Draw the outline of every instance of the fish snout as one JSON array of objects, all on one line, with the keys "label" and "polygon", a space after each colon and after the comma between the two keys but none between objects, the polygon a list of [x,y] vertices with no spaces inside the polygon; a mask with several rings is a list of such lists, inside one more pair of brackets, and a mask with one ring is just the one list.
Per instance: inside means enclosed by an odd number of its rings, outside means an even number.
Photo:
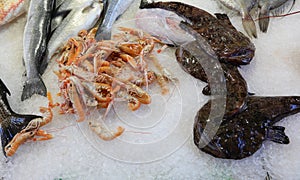
[{"label": "fish snout", "polygon": [[246,48],[244,49],[240,49],[236,51],[229,56],[227,61],[233,64],[240,65],[246,65],[250,63],[254,56],[254,50]]}]

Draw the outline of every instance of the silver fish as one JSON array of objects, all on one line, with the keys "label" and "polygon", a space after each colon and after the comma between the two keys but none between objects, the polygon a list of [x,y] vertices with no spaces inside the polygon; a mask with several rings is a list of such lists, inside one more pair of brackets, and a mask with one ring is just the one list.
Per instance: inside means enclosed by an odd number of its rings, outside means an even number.
[{"label": "silver fish", "polygon": [[104,3],[103,12],[100,18],[101,18],[100,24],[96,34],[96,40],[107,40],[111,39],[111,33],[112,27],[117,18],[123,14],[128,8],[131,4],[132,4],[133,0],[104,0]]},{"label": "silver fish", "polygon": [[45,54],[47,46],[47,40],[50,33],[51,17],[52,12],[54,8],[55,1],[51,0],[36,0],[30,2],[29,12],[28,13],[27,22],[25,26],[23,44],[23,55],[26,71],[26,76],[27,80],[25,82],[21,99],[22,101],[30,97],[34,94],[38,94],[46,96],[47,91],[45,86],[38,71],[41,61]]},{"label": "silver fish", "polygon": [[287,7],[289,3],[286,2],[292,2],[292,4],[290,8],[292,8],[295,3],[295,0],[259,0],[259,9],[260,7],[259,14],[259,26],[261,31],[263,32],[267,32],[268,27],[269,23],[269,16],[271,12],[276,15],[284,14],[283,13],[283,12]]},{"label": "silver fish", "polygon": [[73,9],[67,16],[59,25],[55,30],[50,39],[48,43],[47,51],[47,55],[44,59],[41,67],[40,70],[41,74],[45,70],[52,57],[56,54],[59,49],[59,47],[62,47],[67,40],[71,37],[72,37],[76,36],[79,31],[83,29],[89,29],[94,26],[100,15],[101,10],[102,6],[100,2],[96,2],[92,0],[88,0],[82,1],[82,0],[79,2],[84,4],[84,6],[76,6],[80,8],[77,8]]},{"label": "silver fish", "polygon": [[250,14],[250,12],[258,2],[258,0],[219,0],[222,4],[228,8],[238,12],[242,15],[242,23],[245,30],[247,34],[251,37],[257,38],[257,35],[255,23]]}]

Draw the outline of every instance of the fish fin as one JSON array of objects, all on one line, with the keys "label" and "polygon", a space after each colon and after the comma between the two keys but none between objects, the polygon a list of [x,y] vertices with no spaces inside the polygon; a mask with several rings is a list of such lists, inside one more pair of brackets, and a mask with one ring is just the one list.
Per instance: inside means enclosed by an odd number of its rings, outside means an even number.
[{"label": "fish fin", "polygon": [[107,9],[108,9],[109,4],[108,0],[104,0],[103,5],[103,10],[101,12],[98,22],[95,24],[99,24],[95,37],[95,38],[97,41],[104,40],[110,40],[111,38],[111,30],[108,30],[105,26],[104,28],[102,24],[105,18]]},{"label": "fish fin", "polygon": [[45,85],[40,76],[36,77],[38,78],[29,79],[26,81],[24,85],[22,94],[21,99],[23,102],[26,99],[30,98],[33,94],[38,94],[46,97],[47,93],[47,90]]},{"label": "fish fin", "polygon": [[[271,13],[276,16],[278,16],[284,14],[287,8],[288,10],[288,8],[290,9],[286,12],[289,13],[291,11],[295,4],[295,0],[289,0],[283,4],[275,9],[272,9]],[[289,2],[292,1],[292,3]]]},{"label": "fish fin", "polygon": [[296,0],[292,0],[292,4],[289,10],[288,9],[288,13],[291,12],[292,8],[294,7],[295,3]]},{"label": "fish fin", "polygon": [[247,34],[252,38],[252,37],[257,38],[257,36],[256,27],[254,22],[251,16],[249,15],[251,14],[247,14],[243,17],[242,22],[243,26]]},{"label": "fish fin", "polygon": [[51,32],[49,36],[51,37],[54,33],[57,28],[61,23],[67,16],[71,11],[72,10],[66,10],[59,12],[55,13],[52,17],[51,24]]},{"label": "fish fin", "polygon": [[[38,70],[40,74],[43,74],[45,71],[48,65],[48,62],[46,58],[44,58],[44,59],[41,63]],[[47,57],[46,55],[45,57]]]},{"label": "fish fin", "polygon": [[231,22],[229,18],[226,14],[216,13],[215,14],[216,18],[220,21],[219,22],[231,28],[234,28],[235,29]]},{"label": "fish fin", "polygon": [[48,53],[49,55],[48,51],[48,47],[45,52],[45,54],[41,60],[39,64],[37,69],[38,69],[39,74],[43,74],[45,71],[48,65],[48,63],[50,60],[48,58]]},{"label": "fish fin", "polygon": [[267,139],[277,143],[284,144],[289,144],[289,140],[288,136],[284,133],[285,128],[281,126],[271,126],[267,128],[266,137]]},{"label": "fish fin", "polygon": [[[99,29],[104,20],[108,7],[109,3],[108,5],[108,0],[102,0],[103,6],[101,7],[103,7],[101,11],[100,15],[97,21],[94,26],[95,27],[100,27],[97,29]],[[98,33],[98,30],[97,31]]]},{"label": "fish fin", "polygon": [[1,78],[0,80],[0,85],[1,95],[6,94],[8,94],[10,97],[11,94],[9,90],[2,80]]},{"label": "fish fin", "polygon": [[261,31],[263,32],[267,32],[268,27],[269,23],[269,9],[265,7],[262,7],[259,13],[259,26]]}]

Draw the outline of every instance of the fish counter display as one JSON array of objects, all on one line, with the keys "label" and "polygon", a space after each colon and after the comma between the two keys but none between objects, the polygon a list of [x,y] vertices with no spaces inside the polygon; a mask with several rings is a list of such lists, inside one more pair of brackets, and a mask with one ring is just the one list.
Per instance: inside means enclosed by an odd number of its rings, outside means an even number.
[{"label": "fish counter display", "polygon": [[[0,178],[5,179],[89,179],[152,178],[209,179],[298,179],[300,166],[297,153],[300,147],[300,140],[297,134],[299,113],[299,67],[298,54],[300,36],[296,33],[298,28],[298,14],[284,17],[271,17],[266,21],[262,21],[264,14],[280,15],[298,10],[300,6],[298,1],[282,1],[270,4],[266,1],[254,1],[250,4],[234,4],[230,1],[186,1],[182,2],[114,1],[61,1],[57,0],[54,4],[48,0],[28,5],[26,12],[22,15],[15,10],[5,12],[13,18],[1,20],[5,24],[0,26],[1,82],[1,132],[3,155],[0,162]],[[15,5],[16,2],[5,1],[4,6]],[[255,26],[261,27],[261,31],[253,31]],[[26,3],[18,6],[26,9]],[[270,12],[263,12],[264,8],[269,8]]]}]

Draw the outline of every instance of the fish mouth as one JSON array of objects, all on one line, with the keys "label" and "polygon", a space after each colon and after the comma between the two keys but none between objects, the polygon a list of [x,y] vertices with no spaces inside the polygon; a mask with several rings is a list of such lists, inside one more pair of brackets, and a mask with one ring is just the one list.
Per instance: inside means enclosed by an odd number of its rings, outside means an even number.
[{"label": "fish mouth", "polygon": [[246,65],[250,63],[253,58],[255,53],[254,50],[250,49],[241,49],[232,53],[228,54],[227,55],[226,57],[222,57],[221,59],[222,61],[237,65]]}]

